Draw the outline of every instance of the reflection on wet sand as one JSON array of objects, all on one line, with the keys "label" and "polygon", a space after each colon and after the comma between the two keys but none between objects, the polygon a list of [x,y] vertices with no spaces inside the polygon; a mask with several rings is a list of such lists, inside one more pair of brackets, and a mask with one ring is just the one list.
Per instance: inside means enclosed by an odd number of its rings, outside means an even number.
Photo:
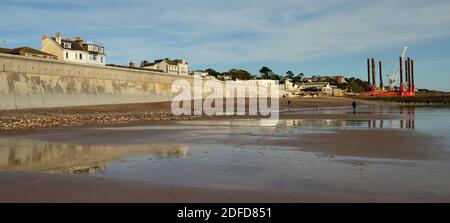
[{"label": "reflection on wet sand", "polygon": [[[397,120],[390,119],[386,120],[381,119],[381,120],[374,119],[370,120],[351,120],[329,119],[287,119],[282,122],[285,126],[291,127],[298,126],[323,127],[349,127],[378,128],[407,129],[415,129],[415,107],[400,107],[398,112],[401,118]],[[379,115],[392,114],[392,112],[386,113],[382,110],[380,111],[376,110],[372,110],[369,114],[375,115]]]},{"label": "reflection on wet sand", "polygon": [[121,159],[129,156],[150,153],[162,158],[166,158],[182,156],[186,156],[189,149],[189,145],[179,144],[145,145],[122,146],[118,147],[110,146],[87,146],[64,144],[56,144],[39,141],[23,139],[0,139],[0,171],[39,171],[67,173],[85,174],[104,171],[108,162]]},{"label": "reflection on wet sand", "polygon": [[[399,110],[399,114],[403,116],[401,117],[406,117],[399,120],[387,120],[388,124],[386,127],[385,122],[385,120],[369,120],[367,121],[368,125],[367,124],[368,128],[397,128],[404,129],[402,128],[411,129],[415,129],[415,115],[416,111],[415,110],[416,108],[412,106],[408,107],[400,107]],[[381,115],[383,115],[385,111],[381,111]]]},{"label": "reflection on wet sand", "polygon": [[414,119],[400,120],[320,120],[298,119],[292,119],[290,120],[283,120],[286,126],[291,127],[297,126],[322,127],[351,127],[374,128],[385,128],[398,129],[400,128],[415,129],[415,123]]}]

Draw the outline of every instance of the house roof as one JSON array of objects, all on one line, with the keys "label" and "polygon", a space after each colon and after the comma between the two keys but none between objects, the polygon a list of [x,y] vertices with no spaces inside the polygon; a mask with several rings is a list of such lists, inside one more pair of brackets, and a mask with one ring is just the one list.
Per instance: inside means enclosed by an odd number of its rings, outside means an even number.
[{"label": "house roof", "polygon": [[43,55],[47,56],[51,56],[56,57],[55,55],[44,52],[30,47],[24,46],[26,47],[15,48],[11,49],[5,48],[0,48],[0,53],[5,53],[10,54],[19,55],[22,53],[29,53]]},{"label": "house roof", "polygon": [[[77,50],[84,51],[84,49],[76,42],[72,40],[68,39],[61,39],[61,47],[63,42],[71,43],[71,48],[69,49],[73,50]],[[56,40],[53,36],[52,39],[56,41]]]},{"label": "house roof", "polygon": [[[179,59],[170,60],[169,58],[164,58],[166,59],[159,59],[154,61],[154,63],[145,63],[149,65],[146,66],[151,66],[157,63],[160,63],[164,61],[169,64],[172,65],[180,65],[178,64],[183,63],[183,60]],[[188,63],[184,61],[185,64],[189,64]]]},{"label": "house roof", "polygon": [[5,48],[0,48],[0,53],[7,53],[12,49]]},{"label": "house roof", "polygon": [[133,67],[120,65],[114,64],[106,64],[106,66],[116,67],[121,68],[133,69],[138,70],[153,71],[158,72],[162,72],[162,71],[154,69],[150,69],[137,67]]},{"label": "house roof", "polygon": [[302,85],[325,85],[329,83],[327,82],[312,82],[308,83],[302,83]]},{"label": "house roof", "polygon": [[[67,39],[61,39],[61,47],[63,46],[62,44],[63,42],[70,43],[71,43],[71,50],[86,51],[90,53],[91,53],[95,54],[99,52],[97,52],[93,51],[95,52],[88,51],[88,45],[94,45],[100,47],[104,47],[97,44],[83,43],[81,47],[75,40]],[[50,37],[55,41],[56,43],[56,41],[55,37]],[[63,47],[63,48],[67,49],[64,47]]]},{"label": "house roof", "polygon": [[143,61],[143,64],[142,64],[144,67],[149,66],[154,66],[156,63],[156,61],[152,63],[151,63],[147,61]]}]

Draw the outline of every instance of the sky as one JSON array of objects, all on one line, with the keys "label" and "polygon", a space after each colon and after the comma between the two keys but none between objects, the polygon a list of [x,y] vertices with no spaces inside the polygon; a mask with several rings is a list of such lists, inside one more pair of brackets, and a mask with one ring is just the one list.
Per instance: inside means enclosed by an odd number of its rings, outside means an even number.
[{"label": "sky", "polygon": [[343,75],[347,77],[355,76],[365,80],[367,76],[366,57],[374,57],[378,60],[382,60],[384,74],[394,70],[403,47],[408,46],[407,55],[415,59],[416,87],[450,91],[450,0],[379,0],[375,1],[357,0],[309,0],[194,0],[190,1],[174,0],[157,1],[131,0],[108,0],[104,1],[82,0],[0,0],[0,47],[11,48],[25,46],[40,48],[40,41],[42,34],[53,35],[61,31],[63,38],[74,38],[80,35],[86,41],[101,43],[105,46],[107,63],[126,64],[131,60],[139,64],[141,60],[153,60],[167,57],[185,59],[190,63],[190,70],[213,68],[222,72],[234,68],[245,69],[254,74],[263,66],[269,66],[275,73],[284,75],[288,70],[308,76],[317,75]]}]

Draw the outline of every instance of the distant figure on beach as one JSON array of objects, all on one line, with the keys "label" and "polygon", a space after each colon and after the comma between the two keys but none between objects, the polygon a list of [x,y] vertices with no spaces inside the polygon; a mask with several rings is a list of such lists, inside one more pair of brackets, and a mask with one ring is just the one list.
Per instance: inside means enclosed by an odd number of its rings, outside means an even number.
[{"label": "distant figure on beach", "polygon": [[356,112],[356,106],[357,106],[355,101],[353,101],[352,104],[353,110],[353,114],[357,113]]}]

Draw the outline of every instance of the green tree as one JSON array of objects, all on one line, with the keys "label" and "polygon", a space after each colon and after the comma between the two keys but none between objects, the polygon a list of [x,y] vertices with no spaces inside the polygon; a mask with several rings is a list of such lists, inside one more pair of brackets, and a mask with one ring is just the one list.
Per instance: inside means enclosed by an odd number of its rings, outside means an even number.
[{"label": "green tree", "polygon": [[293,79],[294,77],[294,73],[293,72],[289,70],[289,71],[286,72],[286,78]]},{"label": "green tree", "polygon": [[272,71],[271,69],[265,66],[263,66],[259,71],[262,77],[262,78],[267,79],[269,79],[269,75]]},{"label": "green tree", "polygon": [[294,84],[300,83],[303,79],[304,78],[304,74],[303,73],[299,73],[299,74],[293,77],[292,80]]},{"label": "green tree", "polygon": [[251,75],[248,71],[241,69],[231,69],[227,72],[227,75],[231,76],[233,80],[239,79],[240,80],[248,80],[253,79],[253,75]]},{"label": "green tree", "polygon": [[268,79],[275,80],[280,80],[283,78],[281,76],[272,72],[270,72],[268,78]]},{"label": "green tree", "polygon": [[218,72],[215,70],[211,68],[209,68],[204,71],[208,72],[208,74],[215,77],[216,78],[218,78],[220,76],[220,72]]},{"label": "green tree", "polygon": [[338,87],[342,89],[346,89],[348,91],[355,93],[360,93],[365,92],[368,87],[369,87],[366,81],[364,81],[358,78],[350,77],[352,78],[346,78],[346,83],[341,84],[337,84]]}]

